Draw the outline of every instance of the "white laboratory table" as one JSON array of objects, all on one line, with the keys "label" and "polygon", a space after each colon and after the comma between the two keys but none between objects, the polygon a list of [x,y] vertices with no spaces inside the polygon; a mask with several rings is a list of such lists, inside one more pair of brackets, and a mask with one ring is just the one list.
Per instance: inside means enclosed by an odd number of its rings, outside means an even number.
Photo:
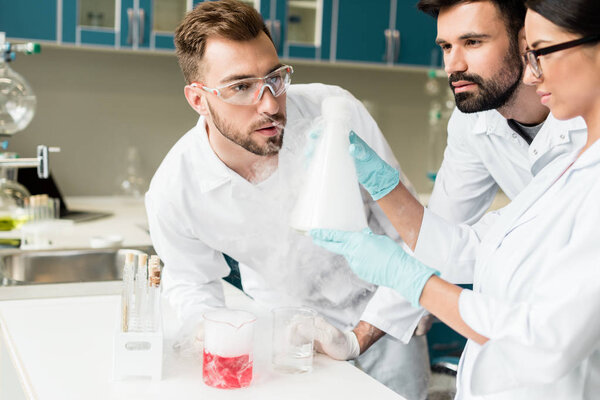
[{"label": "white laboratory table", "polygon": [[[120,282],[90,282],[86,283],[56,284],[0,288],[0,353],[4,360],[0,367],[0,400],[7,385],[19,385],[26,398],[35,399],[179,399],[329,399],[344,399],[369,398],[403,400],[400,396],[347,362],[336,361],[322,355],[316,355],[312,373],[297,375],[286,375],[272,370],[269,359],[271,336],[270,315],[237,289],[224,283],[228,307],[251,310],[258,315],[254,361],[254,380],[248,388],[228,390],[210,388],[202,383],[201,362],[199,357],[182,357],[175,354],[171,347],[178,327],[172,312],[164,303],[165,348],[162,380],[158,381],[142,378],[119,381],[112,381],[113,338],[118,318]],[[90,222],[75,224],[70,232],[61,232],[55,240],[56,247],[75,248],[88,248],[91,236],[117,234],[123,235],[125,247],[149,245],[151,241],[147,232],[146,218],[142,200],[113,197],[93,198],[68,198],[70,208],[113,211],[114,216]]]},{"label": "white laboratory table", "polygon": [[[324,399],[357,399],[368,398],[402,400],[400,396],[347,362],[333,360],[320,354],[315,356],[313,372],[305,374],[289,375],[273,371],[269,361],[271,334],[269,313],[257,305],[236,288],[224,283],[228,307],[250,310],[258,316],[255,339],[254,360],[254,380],[248,388],[227,390],[208,387],[202,381],[201,362],[199,357],[183,357],[176,355],[171,346],[176,329],[166,329],[163,371],[163,379],[159,381],[142,378],[132,378],[120,381],[112,381],[113,339],[120,299],[118,295],[0,301],[0,321],[3,347],[9,355],[26,397],[33,399],[182,399],[257,399],[265,400]],[[165,307],[163,313],[166,326],[172,326],[173,314]]]}]

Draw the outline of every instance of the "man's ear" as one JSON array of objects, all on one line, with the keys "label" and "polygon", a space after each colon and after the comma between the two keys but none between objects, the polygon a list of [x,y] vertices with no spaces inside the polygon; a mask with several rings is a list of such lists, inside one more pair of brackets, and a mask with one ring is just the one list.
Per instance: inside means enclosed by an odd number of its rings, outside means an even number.
[{"label": "man's ear", "polygon": [[206,94],[199,92],[202,90],[197,87],[193,87],[190,85],[186,85],[184,89],[184,94],[187,101],[190,106],[199,114],[203,116],[208,116],[208,111],[206,101]]},{"label": "man's ear", "polygon": [[526,53],[525,52],[527,48],[527,44],[524,26],[523,28],[521,28],[518,34],[518,42],[519,50],[520,54]]}]

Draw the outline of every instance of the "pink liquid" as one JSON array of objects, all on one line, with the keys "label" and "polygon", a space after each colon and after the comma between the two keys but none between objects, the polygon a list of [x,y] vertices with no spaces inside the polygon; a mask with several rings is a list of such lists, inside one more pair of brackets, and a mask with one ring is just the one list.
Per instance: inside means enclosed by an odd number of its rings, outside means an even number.
[{"label": "pink liquid", "polygon": [[253,362],[249,355],[244,355],[236,357],[223,357],[209,353],[204,350],[203,369],[203,377],[204,383],[212,387],[219,388],[240,388],[248,386],[252,379]]}]

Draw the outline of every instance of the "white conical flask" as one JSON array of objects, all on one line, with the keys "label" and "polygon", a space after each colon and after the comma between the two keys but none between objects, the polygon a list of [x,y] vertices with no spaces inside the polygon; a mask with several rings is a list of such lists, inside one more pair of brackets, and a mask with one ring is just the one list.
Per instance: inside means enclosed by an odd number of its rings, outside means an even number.
[{"label": "white conical flask", "polygon": [[323,131],[316,148],[308,169],[306,180],[291,215],[290,226],[295,229],[304,232],[314,228],[335,229],[350,231],[360,231],[368,226],[365,214],[354,162],[349,152],[349,140],[348,136],[351,129],[352,113],[352,104],[349,99],[342,97],[329,97],[322,102],[322,117],[324,121]]}]

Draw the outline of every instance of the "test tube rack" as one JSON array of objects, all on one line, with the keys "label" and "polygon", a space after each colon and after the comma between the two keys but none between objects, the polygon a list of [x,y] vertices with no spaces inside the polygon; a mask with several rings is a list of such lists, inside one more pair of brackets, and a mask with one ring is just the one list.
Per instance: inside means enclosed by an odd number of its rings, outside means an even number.
[{"label": "test tube rack", "polygon": [[157,323],[157,330],[153,332],[122,332],[121,318],[117,321],[114,339],[113,368],[113,380],[120,380],[129,377],[150,377],[154,380],[162,380],[163,349],[163,341],[162,320],[159,316]]}]

